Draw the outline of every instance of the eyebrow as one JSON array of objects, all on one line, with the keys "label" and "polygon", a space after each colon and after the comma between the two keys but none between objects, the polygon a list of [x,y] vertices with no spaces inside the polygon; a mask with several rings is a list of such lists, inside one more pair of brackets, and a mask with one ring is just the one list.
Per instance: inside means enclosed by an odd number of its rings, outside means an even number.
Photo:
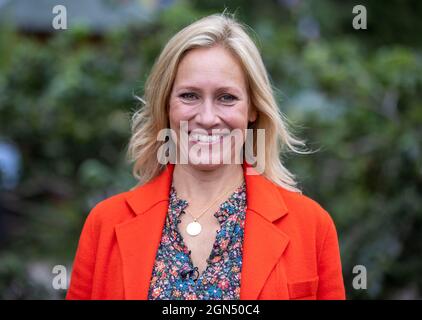
[{"label": "eyebrow", "polygon": [[[188,85],[186,86],[184,85],[180,85],[176,87],[176,91],[186,90],[201,91],[202,91],[201,88],[193,86]],[[241,91],[241,90],[235,87],[231,86],[225,86],[221,87],[218,87],[216,91],[235,91],[239,93],[240,95]]]}]

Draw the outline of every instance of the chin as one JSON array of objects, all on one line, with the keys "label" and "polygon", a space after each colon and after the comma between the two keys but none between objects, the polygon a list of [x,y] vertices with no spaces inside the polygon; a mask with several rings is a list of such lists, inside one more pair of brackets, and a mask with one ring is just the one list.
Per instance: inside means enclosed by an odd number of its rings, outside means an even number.
[{"label": "chin", "polygon": [[213,164],[211,163],[205,164],[207,163],[202,163],[194,164],[190,163],[188,164],[197,170],[204,171],[213,171],[219,168],[224,166],[224,164],[222,163],[217,163]]}]

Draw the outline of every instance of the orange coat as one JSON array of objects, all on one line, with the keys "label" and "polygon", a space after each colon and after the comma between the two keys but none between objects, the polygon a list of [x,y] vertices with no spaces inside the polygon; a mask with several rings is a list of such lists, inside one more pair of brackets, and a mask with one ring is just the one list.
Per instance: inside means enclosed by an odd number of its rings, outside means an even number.
[{"label": "orange coat", "polygon": [[[334,223],[329,215],[321,206],[311,199],[301,194],[289,191],[274,184],[261,175],[247,175],[245,171],[249,164],[244,167],[247,195],[247,206],[244,235],[240,298],[252,300],[257,299],[345,299],[345,294],[337,235]],[[160,175],[148,183],[133,190],[115,195],[97,204],[87,218],[80,239],[73,266],[70,286],[65,299],[147,299],[149,286],[156,254],[159,245],[168,207],[168,199],[174,165],[169,164]]]}]

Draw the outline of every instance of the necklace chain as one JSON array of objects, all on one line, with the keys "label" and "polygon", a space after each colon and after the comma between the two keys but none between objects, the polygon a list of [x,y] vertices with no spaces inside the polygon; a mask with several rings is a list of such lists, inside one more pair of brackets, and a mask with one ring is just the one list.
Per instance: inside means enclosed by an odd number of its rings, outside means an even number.
[{"label": "necklace chain", "polygon": [[234,186],[238,186],[236,188],[238,187],[241,182],[243,182],[243,174],[240,180],[235,184],[224,190],[224,192],[219,194],[217,198],[214,199],[211,204],[196,217],[191,214],[188,209],[183,210],[186,212],[192,217],[195,222],[203,216],[216,202],[226,196],[232,191]]}]

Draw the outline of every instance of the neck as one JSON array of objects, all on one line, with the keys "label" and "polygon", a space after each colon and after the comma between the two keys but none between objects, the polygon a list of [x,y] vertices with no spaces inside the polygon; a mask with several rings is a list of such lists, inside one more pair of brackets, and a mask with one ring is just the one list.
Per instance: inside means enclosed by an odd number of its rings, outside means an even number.
[{"label": "neck", "polygon": [[[189,201],[193,201],[199,205],[205,204],[216,197],[223,190],[239,181],[243,175],[243,167],[239,164],[224,165],[214,170],[200,170],[190,165],[175,164],[173,175],[173,184],[179,196]],[[233,187],[239,187],[234,185]]]}]

